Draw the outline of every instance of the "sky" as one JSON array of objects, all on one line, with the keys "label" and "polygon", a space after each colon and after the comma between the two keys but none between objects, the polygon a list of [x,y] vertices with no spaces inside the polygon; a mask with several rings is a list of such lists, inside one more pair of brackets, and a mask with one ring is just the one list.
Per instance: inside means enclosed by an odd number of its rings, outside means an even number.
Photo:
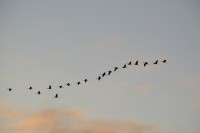
[{"label": "sky", "polygon": [[[199,52],[200,46],[200,1],[196,0],[83,0],[0,0],[0,121],[0,132],[5,133],[92,133],[200,133],[200,56]],[[120,69],[99,81],[96,78],[105,71],[112,70],[117,65]],[[126,63],[130,61],[134,62],[139,60],[139,66],[132,65],[125,69],[120,68]],[[83,82],[86,77],[89,81],[78,86],[75,83],[79,81]],[[159,60],[158,65],[152,65],[155,60]],[[143,67],[145,61],[149,62],[149,66]],[[73,85],[68,88],[65,84],[69,82]],[[57,85],[64,85],[65,88],[59,89]],[[49,85],[52,85],[53,90],[47,90]],[[168,60],[166,64],[160,62],[165,59]],[[57,92],[60,98],[53,98]],[[41,91],[41,95],[36,95],[37,91]],[[27,90],[32,85],[33,90]],[[8,88],[14,89],[9,93]]]}]

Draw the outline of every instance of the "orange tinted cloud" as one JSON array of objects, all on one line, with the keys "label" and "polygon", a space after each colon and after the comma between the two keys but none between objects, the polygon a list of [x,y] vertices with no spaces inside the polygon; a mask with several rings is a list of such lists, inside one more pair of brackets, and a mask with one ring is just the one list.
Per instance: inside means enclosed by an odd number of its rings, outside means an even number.
[{"label": "orange tinted cloud", "polygon": [[[139,121],[132,120],[128,120],[130,121],[124,120],[114,121],[102,119],[90,119],[83,115],[83,111],[78,109],[45,109],[40,111],[34,112],[26,112],[27,115],[21,115],[19,116],[21,117],[16,120],[12,119],[14,120],[9,119],[5,126],[1,127],[0,126],[0,131],[4,132],[15,133],[69,133],[162,133],[158,128],[153,125],[137,122]],[[11,110],[7,113],[14,113],[16,110],[11,111]]]}]

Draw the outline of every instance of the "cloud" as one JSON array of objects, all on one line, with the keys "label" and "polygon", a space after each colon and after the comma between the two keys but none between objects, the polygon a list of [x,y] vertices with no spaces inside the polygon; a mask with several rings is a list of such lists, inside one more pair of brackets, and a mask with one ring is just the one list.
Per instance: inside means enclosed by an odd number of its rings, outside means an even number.
[{"label": "cloud", "polygon": [[[46,109],[34,112],[28,112],[24,113],[27,115],[20,115],[18,119],[19,120],[11,119],[7,119],[7,121],[6,125],[0,127],[0,131],[4,132],[15,133],[69,133],[164,133],[154,125],[142,123],[135,120],[120,120],[116,121],[103,119],[91,119],[89,118],[85,115],[84,114],[83,110],[77,109],[70,109],[66,108],[60,109],[61,108],[57,109],[53,108],[55,109]],[[10,111],[6,113],[13,113],[17,111],[18,110],[8,110]],[[6,108],[2,108],[0,109],[7,110]]]},{"label": "cloud", "polygon": [[195,87],[196,86],[200,86],[200,75],[196,75],[198,76],[188,77],[190,78],[181,79],[177,80],[177,84],[179,85],[186,86]]},{"label": "cloud", "polygon": [[140,85],[138,86],[134,89],[137,89],[135,90],[143,94],[149,94],[151,92],[152,88],[150,86],[146,85]]}]

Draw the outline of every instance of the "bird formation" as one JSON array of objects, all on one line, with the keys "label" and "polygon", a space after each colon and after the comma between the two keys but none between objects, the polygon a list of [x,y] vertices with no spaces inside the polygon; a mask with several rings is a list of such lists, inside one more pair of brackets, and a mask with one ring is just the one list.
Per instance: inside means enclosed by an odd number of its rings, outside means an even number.
[{"label": "bird formation", "polygon": [[[116,72],[117,70],[121,68],[123,69],[128,68],[128,66],[134,65],[138,66],[139,65],[139,61],[138,60],[134,63],[132,63],[132,61],[129,62],[120,67],[113,67],[113,70],[109,70],[105,72],[104,72],[97,77],[96,79],[99,81],[100,81],[106,76],[110,76],[112,72]],[[141,64],[145,67],[150,64],[147,62],[143,62],[143,64]],[[80,85],[83,83],[82,82],[79,81],[74,84],[75,85]],[[159,61],[157,59],[155,62],[153,62],[154,65],[158,65]],[[64,88],[64,85],[58,85],[60,86],[56,86],[61,89]],[[56,93],[53,98],[59,98],[58,93]],[[52,86],[50,85],[49,84],[48,88],[45,89],[52,90]],[[85,82],[86,83],[90,80],[86,79],[85,79],[81,81],[83,81],[84,84]],[[70,83],[66,83],[68,84],[64,84],[69,87],[73,85]],[[165,60],[160,61],[160,62],[164,63],[168,63],[167,62],[166,58]],[[42,94],[41,91],[36,91],[38,92],[35,94],[40,95]],[[8,88],[9,93],[10,92],[14,90],[12,88]],[[31,85],[29,88],[26,89],[29,89],[31,91],[33,88]]]}]

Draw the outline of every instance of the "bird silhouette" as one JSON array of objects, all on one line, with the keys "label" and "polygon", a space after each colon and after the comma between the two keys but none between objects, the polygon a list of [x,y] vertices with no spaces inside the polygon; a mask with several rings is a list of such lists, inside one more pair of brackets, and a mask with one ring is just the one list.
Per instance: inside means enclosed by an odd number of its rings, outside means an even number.
[{"label": "bird silhouette", "polygon": [[57,87],[61,88],[60,89],[64,87],[61,85]]},{"label": "bird silhouette", "polygon": [[32,87],[31,86],[27,89],[32,90]]},{"label": "bird silhouette", "polygon": [[48,85],[50,86],[46,89],[52,89],[51,85]]},{"label": "bird silhouette", "polygon": [[71,86],[70,83],[65,84],[68,86]]},{"label": "bird silhouette", "polygon": [[39,91],[36,93],[39,95],[42,93]]},{"label": "bird silhouette", "polygon": [[58,98],[58,94],[57,93],[54,97],[54,98]]},{"label": "bird silhouette", "polygon": [[120,68],[117,67],[114,67],[114,71],[115,71]]},{"label": "bird silhouette", "polygon": [[75,83],[78,85],[79,85],[82,83],[80,82]]},{"label": "bird silhouette", "polygon": [[132,64],[131,60],[128,64],[128,65],[132,65]]},{"label": "bird silhouette", "polygon": [[148,66],[148,62],[142,62],[144,63],[144,68],[147,64]]},{"label": "bird silhouette", "polygon": [[112,72],[110,69],[108,72],[108,74],[109,76]]},{"label": "bird silhouette", "polygon": [[97,79],[100,81],[101,80],[101,76],[100,75]]},{"label": "bird silhouette", "polygon": [[138,65],[138,59],[134,64],[134,65]]},{"label": "bird silhouette", "polygon": [[106,74],[106,73],[105,71],[103,74],[101,74],[103,78]]},{"label": "bird silhouette", "polygon": [[10,88],[7,89],[10,91],[12,91],[12,89]]},{"label": "bird silhouette", "polygon": [[152,64],[158,64],[158,60],[157,60]]},{"label": "bird silhouette", "polygon": [[166,63],[168,61],[164,60],[160,62]]},{"label": "bird silhouette", "polygon": [[88,80],[86,79],[82,80],[86,83]]},{"label": "bird silhouette", "polygon": [[127,68],[126,64],[121,68]]}]

